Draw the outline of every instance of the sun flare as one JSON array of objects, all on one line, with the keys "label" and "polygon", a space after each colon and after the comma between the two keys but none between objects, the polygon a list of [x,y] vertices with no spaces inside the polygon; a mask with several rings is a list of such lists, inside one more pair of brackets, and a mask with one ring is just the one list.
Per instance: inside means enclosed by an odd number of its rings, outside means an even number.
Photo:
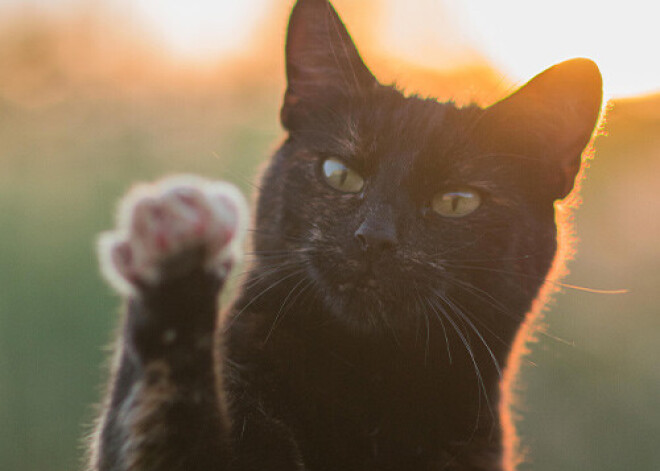
[{"label": "sun flare", "polygon": [[451,2],[452,12],[476,46],[501,69],[515,79],[524,80],[553,64],[572,57],[588,57],[597,62],[603,74],[606,95],[618,97],[660,92],[660,63],[656,50],[660,43],[660,29],[657,24],[660,13],[660,4],[643,0],[630,0],[626,2],[605,2],[594,0],[559,0],[541,3],[522,0],[502,0],[495,2],[487,0],[471,0],[467,2]]},{"label": "sun flare", "polygon": [[[400,61],[426,68],[446,71],[489,64],[502,74],[502,80],[513,85],[521,84],[549,66],[572,57],[588,57],[597,62],[603,74],[606,98],[626,97],[660,92],[660,61],[656,50],[660,43],[660,29],[657,24],[660,13],[660,4],[646,0],[630,0],[624,3],[592,0],[559,0],[543,3],[520,0],[416,0],[412,3],[398,0],[333,0],[334,4],[343,15],[349,28],[364,45],[364,54],[375,52],[391,61]],[[1,14],[16,8],[30,8],[41,15],[69,11],[85,11],[99,7],[108,8],[139,24],[145,37],[156,40],[166,51],[181,59],[208,62],[224,57],[240,55],[255,39],[264,25],[284,31],[284,19],[295,0],[197,0],[189,3],[176,0],[98,0],[92,3],[81,0],[4,0],[0,5]],[[262,47],[272,55],[276,49],[272,43]],[[284,34],[272,40],[279,44]],[[113,26],[119,29],[127,26],[122,24]]]},{"label": "sun flare", "polygon": [[[347,0],[336,0],[335,4],[340,11],[355,10],[365,18],[344,17],[348,25],[361,21],[368,22],[374,18],[372,9],[381,8],[384,13],[374,17],[381,25],[371,28],[379,37],[373,42],[386,44],[384,52],[395,54],[401,59],[440,69],[449,69],[466,65],[480,57],[489,61],[514,82],[523,82],[550,65],[572,57],[589,57],[598,63],[604,75],[606,95],[611,96],[629,96],[660,91],[660,61],[656,60],[654,48],[660,46],[660,30],[657,26],[660,8],[656,3],[643,0],[630,0],[624,4],[589,0],[558,0],[550,4],[513,0],[472,0],[464,2],[428,0],[419,0],[413,6],[392,0],[370,3],[368,8],[358,9]],[[175,0],[138,0],[135,7],[163,36],[173,49],[181,53],[197,56],[234,51],[239,48],[255,25],[273,5],[265,0],[180,2]],[[293,2],[282,2],[284,7]]]}]

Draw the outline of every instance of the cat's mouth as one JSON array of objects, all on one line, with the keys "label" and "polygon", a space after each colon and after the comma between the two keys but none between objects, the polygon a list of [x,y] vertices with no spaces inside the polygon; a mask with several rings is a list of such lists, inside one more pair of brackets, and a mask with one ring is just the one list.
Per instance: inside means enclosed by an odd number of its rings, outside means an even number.
[{"label": "cat's mouth", "polygon": [[308,265],[311,269],[311,275],[323,286],[335,295],[351,297],[355,294],[367,294],[374,296],[387,297],[387,293],[397,289],[400,285],[400,278],[402,263],[395,254],[372,256],[362,253],[352,253],[345,250],[329,250],[325,248],[321,250],[313,250],[308,253]]},{"label": "cat's mouth", "polygon": [[335,282],[335,286],[338,292],[348,294],[354,291],[359,292],[377,292],[382,288],[383,281],[379,275],[379,267],[371,260],[349,260],[345,262],[345,270]]},{"label": "cat's mouth", "polygon": [[[333,311],[342,312],[345,316],[347,311],[352,312],[358,315],[377,310],[382,312],[385,307],[390,304],[387,300],[395,288],[390,286],[388,281],[392,279],[392,270],[379,263],[373,263],[367,260],[345,259],[340,262],[334,260],[330,263],[323,263],[329,260],[316,260],[310,264],[312,268],[312,275],[321,285],[325,294],[327,304]],[[387,272],[390,276],[382,276]]]},{"label": "cat's mouth", "polygon": [[318,292],[327,311],[349,327],[365,332],[388,332],[392,329],[405,330],[415,325],[419,304],[416,295],[416,276],[409,263],[398,254],[373,258],[361,257],[347,257],[345,253],[324,250],[311,252],[307,261],[308,273],[319,289]]},{"label": "cat's mouth", "polygon": [[352,291],[360,291],[367,292],[377,290],[381,287],[379,283],[373,274],[369,273],[359,278],[355,279],[342,283],[337,286],[337,290],[341,293],[348,293]]}]

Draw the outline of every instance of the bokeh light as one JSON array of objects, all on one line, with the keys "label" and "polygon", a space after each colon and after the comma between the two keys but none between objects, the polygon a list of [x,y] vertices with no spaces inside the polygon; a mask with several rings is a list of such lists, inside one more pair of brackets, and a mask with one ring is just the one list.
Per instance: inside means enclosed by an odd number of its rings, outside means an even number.
[{"label": "bokeh light", "polygon": [[[0,383],[0,470],[32,471],[81,469],[81,438],[89,428],[108,371],[100,367],[108,356],[107,345],[118,322],[118,301],[100,278],[93,246],[97,234],[111,227],[113,211],[120,196],[136,181],[150,181],[172,173],[192,173],[235,182],[247,193],[256,192],[258,170],[285,135],[277,119],[284,86],[283,48],[286,22],[293,0],[0,0]],[[383,82],[396,81],[404,90],[464,102],[491,103],[555,62],[583,55],[596,60],[604,73],[606,95],[612,99],[603,132],[595,139],[595,155],[581,187],[582,205],[574,215],[580,241],[566,284],[613,290],[628,289],[627,295],[606,295],[568,289],[558,295],[546,314],[547,328],[523,364],[524,405],[520,429],[530,462],[519,471],[660,470],[660,371],[657,360],[660,355],[660,290],[660,218],[660,106],[659,37],[657,2],[630,0],[624,3],[583,0],[544,2],[505,0],[334,0],[369,66]]]},{"label": "bokeh light", "polygon": [[[660,64],[654,49],[660,42],[660,29],[656,26],[660,13],[660,5],[646,0],[630,0],[624,3],[592,0],[557,0],[551,3],[541,3],[522,0],[467,0],[418,0],[413,3],[392,0],[353,2],[346,0],[335,0],[336,6],[341,12],[370,9],[361,16],[370,18],[372,30],[378,37],[373,41],[381,54],[432,68],[453,69],[486,60],[515,83],[521,83],[553,64],[572,57],[589,57],[598,63],[604,75],[606,95],[612,97],[632,96],[660,91]],[[73,7],[101,5],[139,21],[147,33],[180,58],[199,61],[211,60],[224,55],[240,54],[263,21],[277,9],[288,10],[294,0],[200,0],[183,2],[176,0],[3,0],[1,7],[24,5],[38,10],[57,11]],[[345,15],[350,26],[352,15]]]},{"label": "bokeh light", "polygon": [[657,22],[660,17],[660,3],[644,0],[629,0],[625,2],[606,2],[595,0],[557,0],[550,2],[533,2],[522,0],[470,0],[463,2],[456,1],[446,2],[478,50],[482,51],[498,67],[518,80],[524,80],[553,64],[572,57],[589,57],[597,62],[603,74],[605,91],[610,96],[629,96],[660,91],[660,64],[656,50],[660,42],[660,29]]},{"label": "bokeh light", "polygon": [[144,0],[130,0],[126,4],[127,8],[132,8],[144,19],[144,23],[157,35],[167,42],[175,53],[188,58],[201,59],[208,59],[218,55],[239,52],[249,40],[254,28],[268,10],[273,0],[208,1]]}]

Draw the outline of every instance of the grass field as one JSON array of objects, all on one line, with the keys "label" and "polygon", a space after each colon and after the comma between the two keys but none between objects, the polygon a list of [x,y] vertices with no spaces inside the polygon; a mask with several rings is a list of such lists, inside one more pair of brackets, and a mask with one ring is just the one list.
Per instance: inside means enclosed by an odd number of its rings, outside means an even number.
[{"label": "grass field", "polygon": [[[102,368],[117,320],[119,301],[100,279],[93,246],[98,232],[111,227],[114,204],[132,183],[182,171],[232,180],[249,194],[258,168],[282,137],[277,120],[282,83],[279,75],[259,81],[223,80],[222,68],[214,78],[202,83],[179,80],[176,75],[145,75],[137,65],[138,84],[134,88],[91,76],[77,81],[63,72],[58,62],[24,60],[25,51],[42,58],[50,58],[48,47],[31,36],[21,56],[0,46],[0,59],[22,58],[0,72],[0,469],[20,471],[67,471],[80,468],[83,435],[92,421],[106,372]],[[660,249],[660,97],[615,102],[605,127],[607,134],[596,139],[596,155],[582,188],[583,204],[574,216],[580,241],[567,283],[594,288],[631,290],[628,294],[608,295],[565,289],[557,295],[546,317],[547,334],[540,337],[523,369],[522,435],[530,463],[522,468],[539,471],[649,471],[660,469],[660,314]]]}]

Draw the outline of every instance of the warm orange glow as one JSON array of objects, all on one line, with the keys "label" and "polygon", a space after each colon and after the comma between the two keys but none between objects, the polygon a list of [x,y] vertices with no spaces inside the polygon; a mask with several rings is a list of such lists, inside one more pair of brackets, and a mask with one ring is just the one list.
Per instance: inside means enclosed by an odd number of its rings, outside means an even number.
[{"label": "warm orange glow", "polygon": [[271,9],[271,3],[267,0],[217,1],[197,1],[189,2],[173,0],[132,0],[128,2],[124,2],[129,11],[135,12],[148,28],[178,55],[199,60],[209,59],[222,54],[235,53],[243,49],[261,20]]},{"label": "warm orange glow", "polygon": [[[7,391],[8,426],[0,428],[0,469],[71,469],[78,462],[75,439],[93,384],[89,374],[70,375],[71,367],[96,370],[92,343],[107,336],[109,314],[116,310],[91,282],[99,278],[90,257],[93,234],[109,222],[111,203],[133,182],[181,172],[231,179],[256,196],[254,166],[265,161],[284,134],[277,117],[284,87],[284,45],[286,22],[294,0],[0,0],[0,185],[5,231],[0,237],[0,252],[18,272],[8,271],[1,304],[12,322],[3,323],[3,358],[16,359],[0,369]],[[559,258],[518,336],[503,379],[500,410],[507,446],[504,456],[508,471],[519,461],[536,462],[552,469],[656,469],[658,453],[652,438],[660,422],[658,357],[660,234],[660,96],[639,96],[660,91],[660,5],[649,0],[614,2],[583,0],[540,2],[516,0],[332,0],[349,28],[367,64],[384,84],[394,82],[405,90],[459,103],[491,104],[549,66],[570,57],[586,56],[595,60],[603,71],[606,99],[634,95],[638,98],[615,99],[606,130],[611,135],[596,140],[597,157],[584,185],[585,206],[578,211],[580,253],[571,264],[573,282],[586,286],[630,288],[630,296],[573,296],[575,289],[556,297],[559,305],[543,316],[545,305],[561,284],[574,247],[570,217],[578,203],[578,189],[560,209],[558,224],[562,230]],[[25,394],[25,384],[47,393],[50,407],[44,408],[43,394]],[[33,375],[31,365],[49,365],[48,375]],[[519,441],[514,426],[524,419],[527,424]],[[66,387],[50,387],[56,378],[67,378]],[[624,292],[577,288],[583,292]],[[539,364],[536,374],[529,366],[532,360]],[[545,321],[552,335],[542,333]]]},{"label": "warm orange glow", "polygon": [[656,60],[654,51],[660,43],[660,30],[657,24],[660,8],[657,3],[644,0],[630,0],[626,2],[604,2],[596,0],[557,0],[551,3],[540,3],[521,0],[502,0],[495,2],[487,0],[473,0],[469,2],[452,2],[455,7],[455,14],[477,49],[484,53],[499,68],[517,80],[525,80],[546,67],[571,57],[581,56],[591,58],[598,63],[603,73],[606,94],[610,96],[626,96],[660,91],[660,61]]},{"label": "warm orange glow", "polygon": [[440,2],[436,0],[418,0],[413,4],[392,0],[383,0],[383,20],[377,33],[383,51],[392,56],[427,67],[439,69],[450,69],[482,63],[490,64],[513,82],[521,84],[551,65],[573,57],[589,57],[597,62],[603,74],[606,98],[654,93],[660,91],[660,61],[655,59],[655,49],[660,43],[660,29],[657,25],[660,9],[656,3],[643,0],[630,0],[624,4],[591,0],[561,0],[543,4],[521,0],[472,0],[464,2]]},{"label": "warm orange glow", "polygon": [[[409,3],[387,0],[356,6],[345,0],[335,0],[335,4],[350,27],[361,22],[367,23],[378,38],[375,42],[381,54],[419,64],[429,68],[452,69],[485,61],[490,62],[515,82],[523,82],[551,65],[572,57],[582,56],[594,59],[602,68],[607,96],[626,96],[660,91],[660,63],[649,52],[660,44],[660,30],[656,24],[660,7],[645,0],[629,0],[625,5],[604,3],[597,0],[560,0],[546,5],[520,0],[453,2],[418,0],[413,9]],[[134,4],[148,22],[154,26],[173,48],[179,52],[198,57],[211,52],[224,53],[240,48],[249,31],[268,13],[268,2],[261,0],[234,2],[207,1],[182,3],[174,0],[139,0]],[[281,7],[288,8],[290,2],[282,2]]]},{"label": "warm orange glow", "polygon": [[[433,0],[417,0],[413,9],[409,3],[387,0],[354,3],[344,0],[335,0],[335,4],[352,30],[368,28],[375,36],[374,47],[380,54],[436,69],[453,69],[485,62],[491,63],[515,82],[523,82],[551,65],[572,57],[588,57],[595,60],[602,69],[607,97],[627,96],[660,91],[660,62],[647,53],[660,44],[660,30],[656,24],[660,8],[655,3],[644,0],[629,0],[625,5],[604,3],[597,0],[560,0],[546,5],[520,0],[453,2],[440,2]],[[272,9],[272,4],[265,0],[180,2],[175,0],[136,0],[131,6],[159,36],[177,53],[196,58],[207,58],[214,54],[224,54],[240,50],[254,29]],[[287,9],[292,2],[282,2],[278,7]]]},{"label": "warm orange glow", "polygon": [[576,186],[570,195],[563,201],[556,204],[556,221],[558,232],[558,247],[557,254],[546,280],[533,304],[531,309],[517,334],[510,353],[500,386],[501,396],[499,407],[504,447],[502,459],[504,471],[515,471],[519,465],[525,461],[528,452],[521,443],[515,426],[520,419],[517,412],[525,401],[519,397],[524,387],[519,381],[524,360],[530,355],[530,345],[538,341],[538,337],[545,329],[543,314],[551,302],[552,295],[561,289],[562,285],[559,281],[568,274],[566,263],[575,256],[575,241],[573,219],[573,212],[580,203],[579,192],[588,160],[592,157],[593,149],[591,144],[583,156],[583,165],[576,179]]},{"label": "warm orange glow", "polygon": [[581,205],[580,190],[584,181],[585,173],[594,154],[594,142],[606,122],[606,114],[604,110],[597,129],[582,156],[582,164],[575,181],[574,189],[565,199],[555,204],[557,233],[557,253],[550,270],[540,291],[515,338],[507,363],[500,386],[501,397],[499,407],[504,447],[502,461],[504,471],[515,471],[527,458],[528,450],[522,445],[515,426],[520,420],[518,413],[525,402],[519,395],[524,389],[524,384],[519,383],[524,362],[530,353],[530,345],[537,342],[545,329],[544,313],[551,307],[553,295],[563,288],[573,288],[605,294],[621,294],[627,290],[596,290],[568,285],[561,282],[569,273],[567,262],[574,258],[576,251],[576,242],[574,219],[574,211]]},{"label": "warm orange glow", "polygon": [[[604,3],[596,0],[561,0],[545,5],[519,0],[448,2],[433,0],[419,0],[413,5],[395,0],[371,0],[367,1],[335,0],[334,4],[341,13],[370,64],[388,63],[384,70],[406,70],[391,64],[412,63],[424,68],[447,71],[488,67],[499,72],[499,81],[505,85],[522,83],[549,66],[571,57],[590,57],[598,63],[603,73],[607,98],[660,92],[660,61],[655,60],[654,49],[660,42],[660,30],[655,23],[660,9],[655,3],[644,0],[629,0],[625,5]],[[255,44],[255,38],[263,39],[264,29],[275,30],[271,23],[278,22],[277,28],[283,33],[286,15],[294,1],[244,0],[240,2],[211,0],[191,2],[172,0],[104,0],[83,8],[106,8],[131,20],[112,23],[117,32],[122,33],[139,23],[143,35],[177,58],[196,62],[211,61],[224,56],[238,57]],[[86,5],[73,0],[33,1],[7,0],[0,9],[3,14],[10,7],[24,3],[33,5],[36,12],[65,10]],[[284,39],[282,33],[268,39],[269,45]],[[270,46],[268,54],[272,56],[277,48]],[[494,97],[497,90],[488,90]]]}]

